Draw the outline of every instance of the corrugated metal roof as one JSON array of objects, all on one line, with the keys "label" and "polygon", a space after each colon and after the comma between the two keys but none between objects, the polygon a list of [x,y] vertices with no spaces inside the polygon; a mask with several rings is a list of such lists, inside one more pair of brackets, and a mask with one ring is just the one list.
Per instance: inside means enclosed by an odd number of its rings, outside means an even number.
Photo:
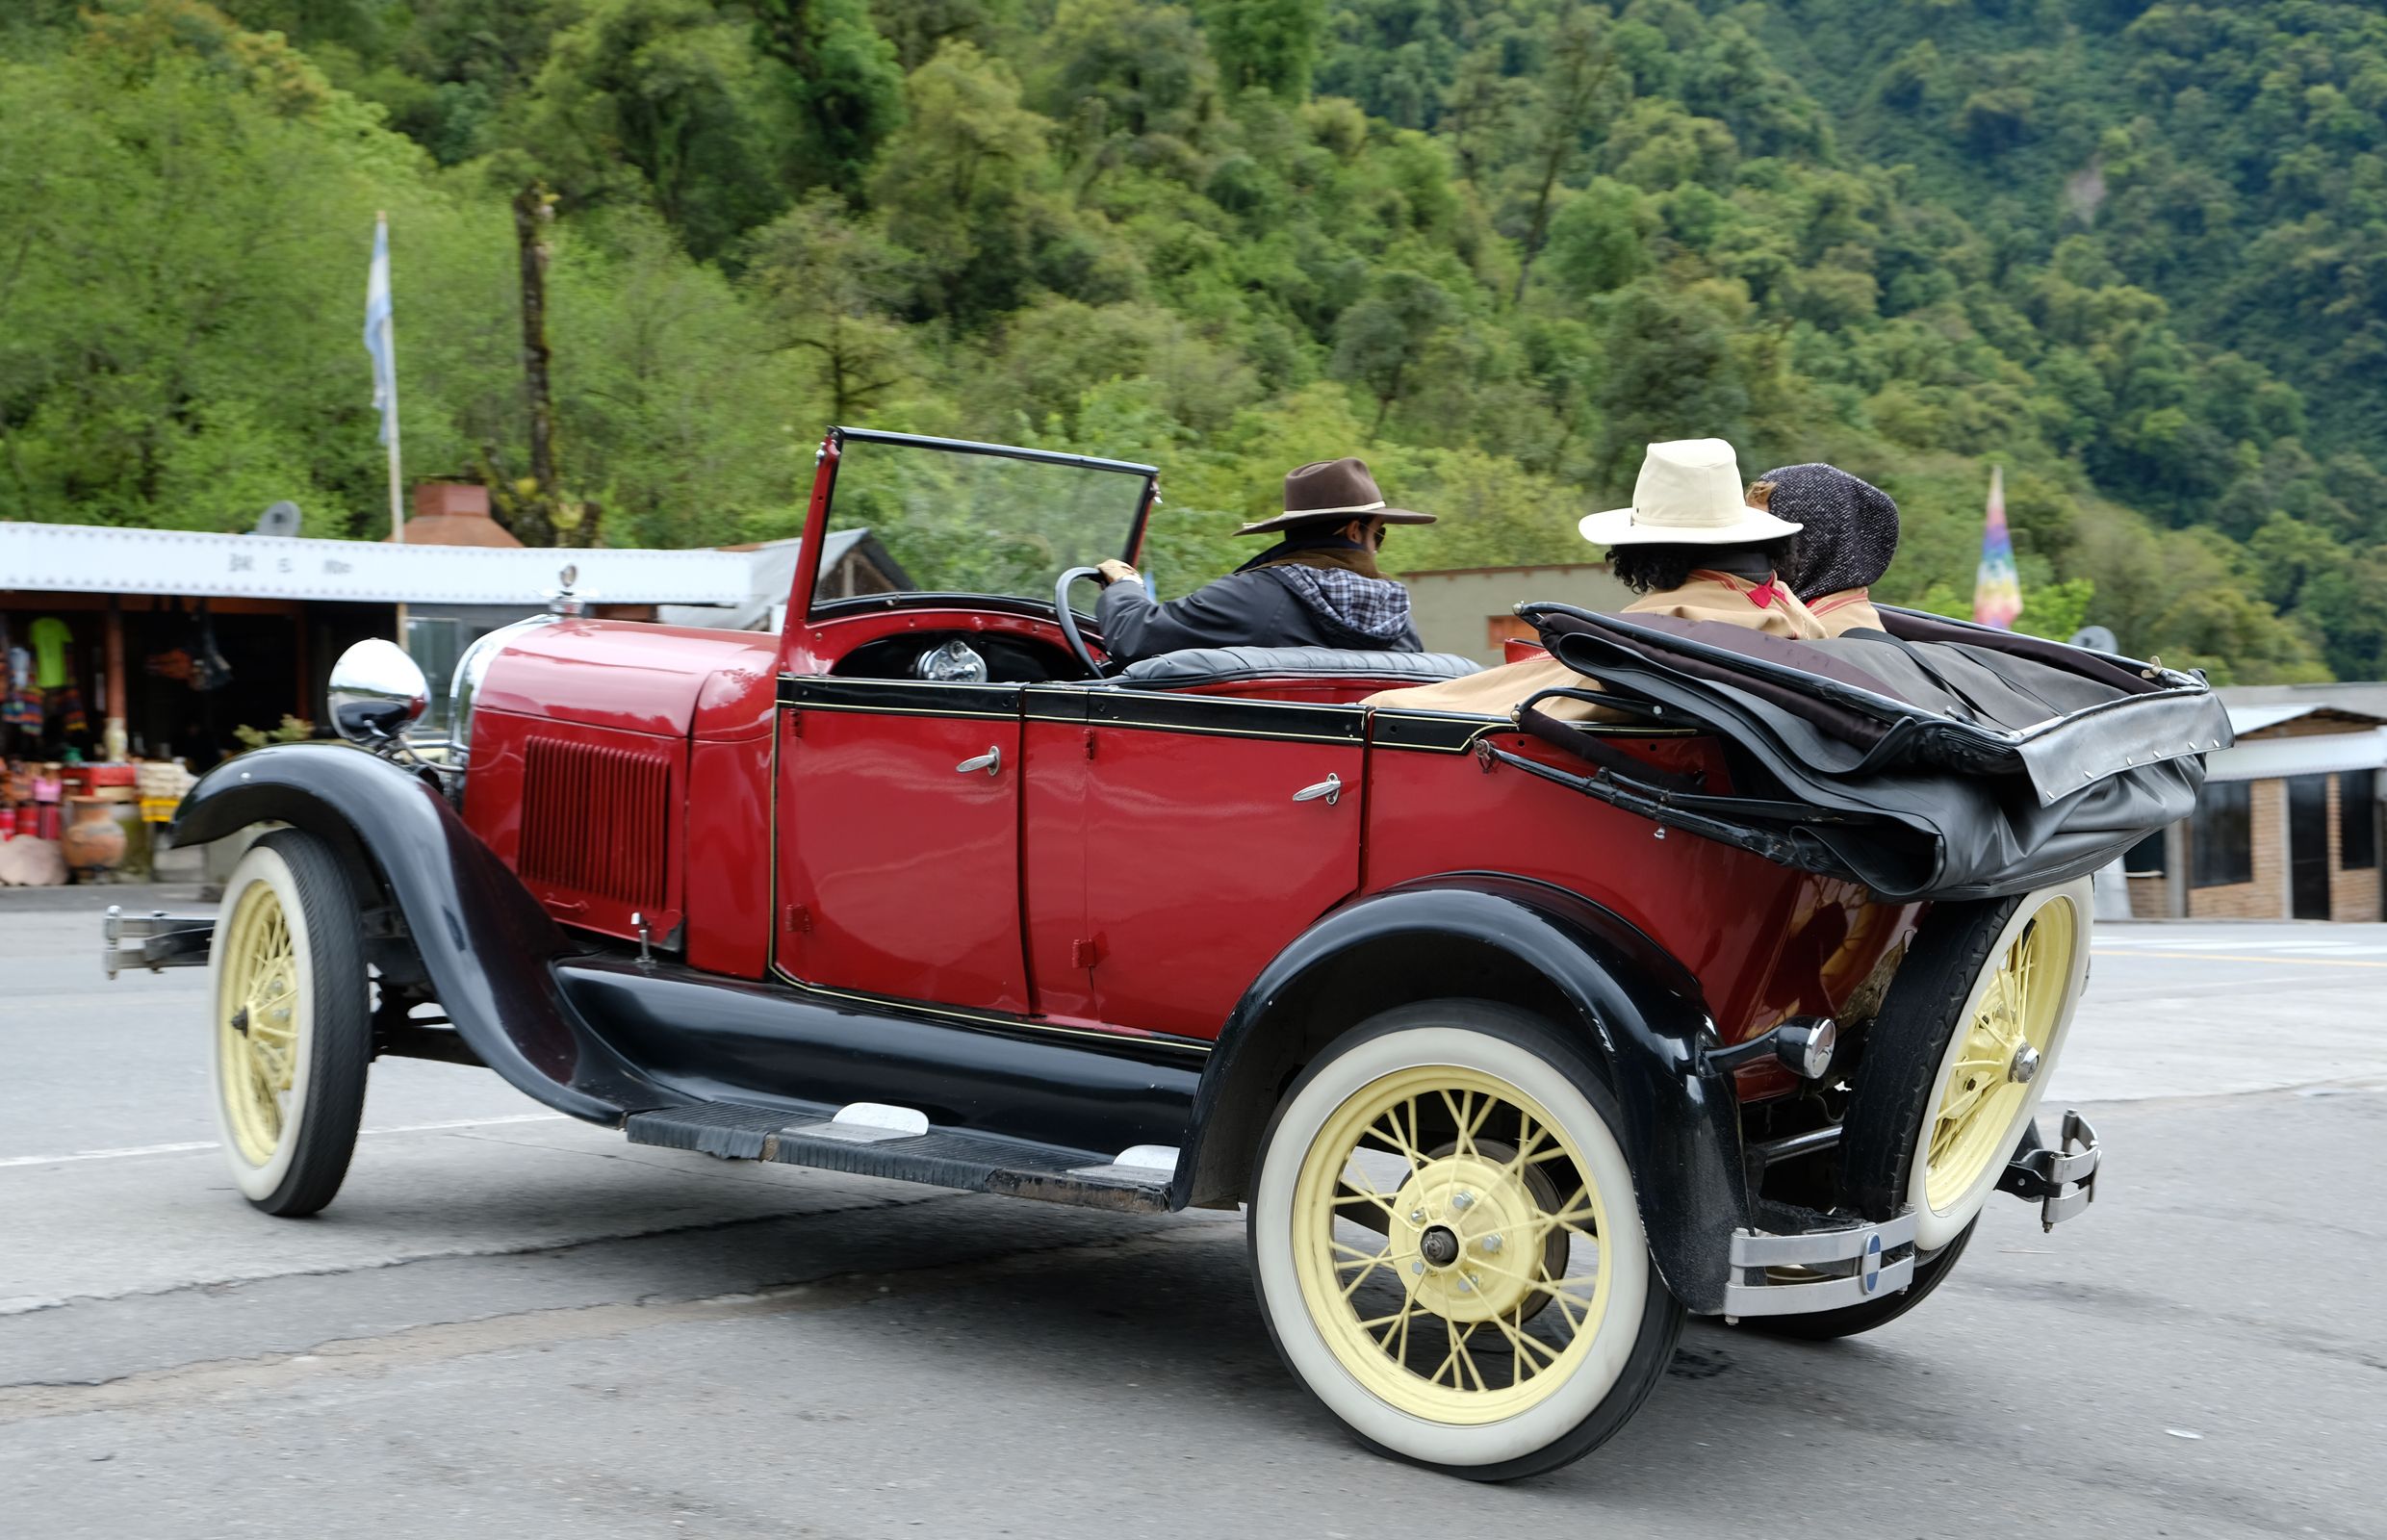
[{"label": "corrugated metal roof", "polygon": [[2310,714],[2323,708],[2318,703],[2307,705],[2274,704],[2234,705],[2225,703],[2233,733],[2241,736]]},{"label": "corrugated metal roof", "polygon": [[739,605],[757,595],[757,572],[783,561],[776,545],[755,552],[459,548],[106,526],[0,522],[0,589],[295,600],[537,606],[555,588],[562,566],[577,565],[580,592],[602,603]]},{"label": "corrugated metal roof", "polygon": [[[2208,779],[2218,782],[2244,781],[2387,768],[2387,727],[2242,742],[2208,757]],[[2387,780],[2378,788],[2387,796]]]}]

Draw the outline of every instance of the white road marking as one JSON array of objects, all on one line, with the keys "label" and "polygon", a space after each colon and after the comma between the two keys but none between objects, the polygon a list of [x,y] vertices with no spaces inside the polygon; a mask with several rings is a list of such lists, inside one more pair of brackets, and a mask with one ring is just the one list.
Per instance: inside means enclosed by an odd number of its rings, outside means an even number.
[{"label": "white road marking", "polygon": [[2238,953],[2303,953],[2364,956],[2387,955],[2387,945],[2355,941],[2308,939],[2301,937],[2280,938],[2244,937],[2218,939],[2174,939],[2159,937],[2111,935],[2100,933],[2093,937],[2093,945],[2099,949],[2139,950],[2154,954],[2191,952]]},{"label": "white road marking", "polygon": [[[219,1142],[209,1140],[90,1150],[61,1154],[0,1158],[0,1168],[192,1152],[217,1149]],[[390,1135],[449,1130],[550,1120],[564,1120],[563,1115],[549,1113],[452,1120],[362,1129],[359,1135]]]}]

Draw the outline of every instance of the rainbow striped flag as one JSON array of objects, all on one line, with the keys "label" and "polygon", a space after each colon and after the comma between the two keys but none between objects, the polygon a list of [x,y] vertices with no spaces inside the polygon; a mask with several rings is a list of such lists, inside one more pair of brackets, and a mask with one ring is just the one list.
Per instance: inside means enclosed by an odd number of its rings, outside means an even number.
[{"label": "rainbow striped flag", "polygon": [[1993,466],[1974,597],[1974,619],[1977,624],[2009,630],[2024,607],[2003,502],[2001,467]]}]

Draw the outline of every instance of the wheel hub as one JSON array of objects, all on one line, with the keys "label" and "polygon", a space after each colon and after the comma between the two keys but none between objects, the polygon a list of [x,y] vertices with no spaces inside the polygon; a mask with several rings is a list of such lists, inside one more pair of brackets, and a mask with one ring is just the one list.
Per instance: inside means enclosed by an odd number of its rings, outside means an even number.
[{"label": "wheel hub", "polygon": [[1547,1220],[1521,1174],[1478,1154],[1450,1154],[1424,1162],[1397,1195],[1393,1211],[1403,1217],[1390,1226],[1390,1247],[1417,1303],[1433,1313],[1462,1323],[1513,1313],[1536,1291],[1520,1262],[1532,1256],[1530,1249],[1507,1250],[1510,1238],[1539,1237]]}]

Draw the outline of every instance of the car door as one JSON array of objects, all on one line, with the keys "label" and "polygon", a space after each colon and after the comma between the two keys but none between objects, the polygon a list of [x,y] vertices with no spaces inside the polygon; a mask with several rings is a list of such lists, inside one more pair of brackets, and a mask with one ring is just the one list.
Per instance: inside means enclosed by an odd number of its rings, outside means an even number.
[{"label": "car door", "polygon": [[783,678],[777,834],[780,866],[778,961],[784,973],[814,987],[1011,1014],[1030,1010],[1019,921],[1018,820],[1019,691],[1016,686],[799,677]]},{"label": "car door", "polygon": [[[1074,721],[1039,721],[1031,727],[1055,741],[1031,762],[1031,775],[1051,777],[1029,789],[1031,818],[1025,902],[1037,934],[1038,984],[1049,1009],[1083,1000],[1087,1014],[1105,1023],[1156,1033],[1213,1040],[1251,979],[1290,939],[1358,886],[1364,714],[1359,709],[1121,689],[1085,691]],[[1075,800],[1076,849],[1060,848],[1063,803]],[[1040,706],[1031,715],[1061,718],[1062,709]]]}]

